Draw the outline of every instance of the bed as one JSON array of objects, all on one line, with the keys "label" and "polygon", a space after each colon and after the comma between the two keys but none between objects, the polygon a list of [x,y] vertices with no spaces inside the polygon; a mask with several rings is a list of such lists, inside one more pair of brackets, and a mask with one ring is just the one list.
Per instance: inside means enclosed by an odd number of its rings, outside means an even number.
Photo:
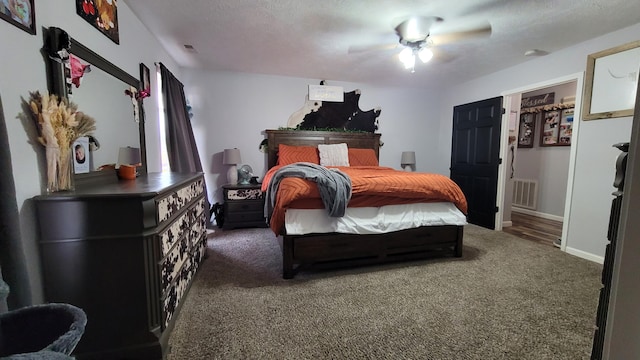
[{"label": "bed", "polygon": [[[354,166],[336,167],[348,174],[353,185],[353,191],[346,213],[361,212],[361,216],[367,217],[367,212],[395,206],[399,209],[437,205],[446,206],[449,212],[456,212],[454,222],[430,221],[426,215],[424,221],[411,220],[400,228],[394,227],[395,222],[376,231],[361,233],[357,230],[345,232],[334,229],[318,229],[310,225],[335,220],[329,218],[318,195],[317,184],[301,178],[282,178],[275,196],[273,212],[269,211],[269,225],[281,244],[283,264],[282,274],[284,279],[291,279],[302,269],[320,269],[330,267],[348,267],[389,262],[451,256],[462,257],[463,239],[463,228],[466,223],[466,200],[459,187],[448,178],[436,174],[410,173],[377,166],[377,160],[379,156],[380,134],[365,132],[308,131],[297,130],[266,130],[268,162],[268,171],[263,180],[262,190],[267,192],[275,171],[288,163],[296,161],[306,162],[311,148],[328,144],[346,144],[349,150],[349,158]],[[370,186],[367,176],[360,177],[359,173],[367,174],[369,170],[389,173],[395,178],[419,178],[430,176],[445,184],[446,190],[432,191],[423,187],[403,199],[399,193],[394,193],[390,196],[366,194],[360,190]],[[296,226],[286,227],[288,214],[305,214],[309,216],[290,216],[299,222],[312,220],[313,224],[291,231]],[[370,157],[362,164],[351,157],[360,154],[375,155],[375,167]],[[435,194],[436,199],[424,198],[424,193]],[[294,193],[293,200],[287,200],[287,188],[289,193]],[[285,154],[288,160],[282,163],[278,162],[280,155],[284,161]],[[351,221],[357,223],[366,218]]]}]

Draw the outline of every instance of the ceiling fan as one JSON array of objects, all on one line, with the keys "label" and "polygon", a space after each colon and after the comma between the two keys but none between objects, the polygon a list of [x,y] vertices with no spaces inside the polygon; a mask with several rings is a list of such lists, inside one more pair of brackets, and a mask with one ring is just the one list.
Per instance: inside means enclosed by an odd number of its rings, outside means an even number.
[{"label": "ceiling fan", "polygon": [[[434,55],[432,49],[434,46],[461,41],[473,38],[489,36],[491,33],[491,26],[488,22],[478,26],[459,31],[444,33],[433,33],[432,26],[437,23],[444,22],[443,18],[435,16],[415,16],[405,20],[395,27],[395,32],[399,38],[399,42],[404,48],[399,54],[400,61],[404,64],[405,68],[415,72],[415,59],[418,58],[424,63],[428,62]],[[353,46],[349,48],[349,53],[353,53],[372,50],[379,50],[395,48],[399,45],[396,44],[384,44],[365,47],[361,47]]]}]

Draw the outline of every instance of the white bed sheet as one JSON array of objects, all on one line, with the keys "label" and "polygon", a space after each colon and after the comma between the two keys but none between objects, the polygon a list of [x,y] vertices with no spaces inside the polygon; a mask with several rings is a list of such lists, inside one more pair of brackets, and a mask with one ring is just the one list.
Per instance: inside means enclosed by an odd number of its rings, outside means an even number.
[{"label": "white bed sheet", "polygon": [[466,217],[453,203],[445,202],[438,202],[434,203],[425,203],[394,205],[375,207],[347,208],[345,216],[337,218],[328,217],[326,209],[287,209],[285,213],[285,227],[287,235],[302,235],[312,233],[321,233],[334,232],[354,234],[376,234],[408,229],[421,226],[454,225],[467,225]]}]

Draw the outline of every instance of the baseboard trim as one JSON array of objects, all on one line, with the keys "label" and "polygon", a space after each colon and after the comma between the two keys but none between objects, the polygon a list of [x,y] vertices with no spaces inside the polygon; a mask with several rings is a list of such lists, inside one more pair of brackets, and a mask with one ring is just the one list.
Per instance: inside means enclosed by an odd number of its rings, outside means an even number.
[{"label": "baseboard trim", "polygon": [[502,225],[503,229],[505,227],[509,227],[513,226],[512,221],[503,221]]},{"label": "baseboard trim", "polygon": [[530,215],[535,216],[546,219],[562,222],[564,221],[564,218],[561,216],[554,215],[540,212],[532,210],[520,208],[513,206],[512,209],[513,212],[516,212]]},{"label": "baseboard trim", "polygon": [[604,257],[585,252],[584,251],[573,248],[567,246],[564,251],[572,255],[591,261],[601,264],[604,264]]}]

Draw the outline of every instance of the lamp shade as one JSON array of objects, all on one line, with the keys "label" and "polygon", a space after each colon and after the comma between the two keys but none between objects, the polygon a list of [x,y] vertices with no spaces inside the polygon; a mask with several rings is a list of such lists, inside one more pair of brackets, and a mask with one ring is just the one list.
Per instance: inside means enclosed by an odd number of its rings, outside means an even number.
[{"label": "lamp shade", "polygon": [[241,161],[241,157],[239,149],[235,148],[231,149],[225,149],[223,155],[223,164],[228,165],[235,165],[240,163]]},{"label": "lamp shade", "polygon": [[404,151],[406,152],[402,152],[401,161],[401,165],[415,165],[416,162],[415,153],[414,151]]},{"label": "lamp shade", "polygon": [[132,147],[126,146],[128,147],[120,147],[118,157],[118,165],[137,165],[141,163],[141,156],[139,148]]},{"label": "lamp shade", "polygon": [[433,53],[430,49],[425,47],[419,50],[418,55],[420,59],[423,63],[425,63],[431,60],[434,54]]},{"label": "lamp shade", "polygon": [[404,169],[406,171],[413,171],[415,166],[416,161],[415,158],[415,152],[413,151],[404,151],[406,152],[402,152],[401,161],[401,165]]}]

